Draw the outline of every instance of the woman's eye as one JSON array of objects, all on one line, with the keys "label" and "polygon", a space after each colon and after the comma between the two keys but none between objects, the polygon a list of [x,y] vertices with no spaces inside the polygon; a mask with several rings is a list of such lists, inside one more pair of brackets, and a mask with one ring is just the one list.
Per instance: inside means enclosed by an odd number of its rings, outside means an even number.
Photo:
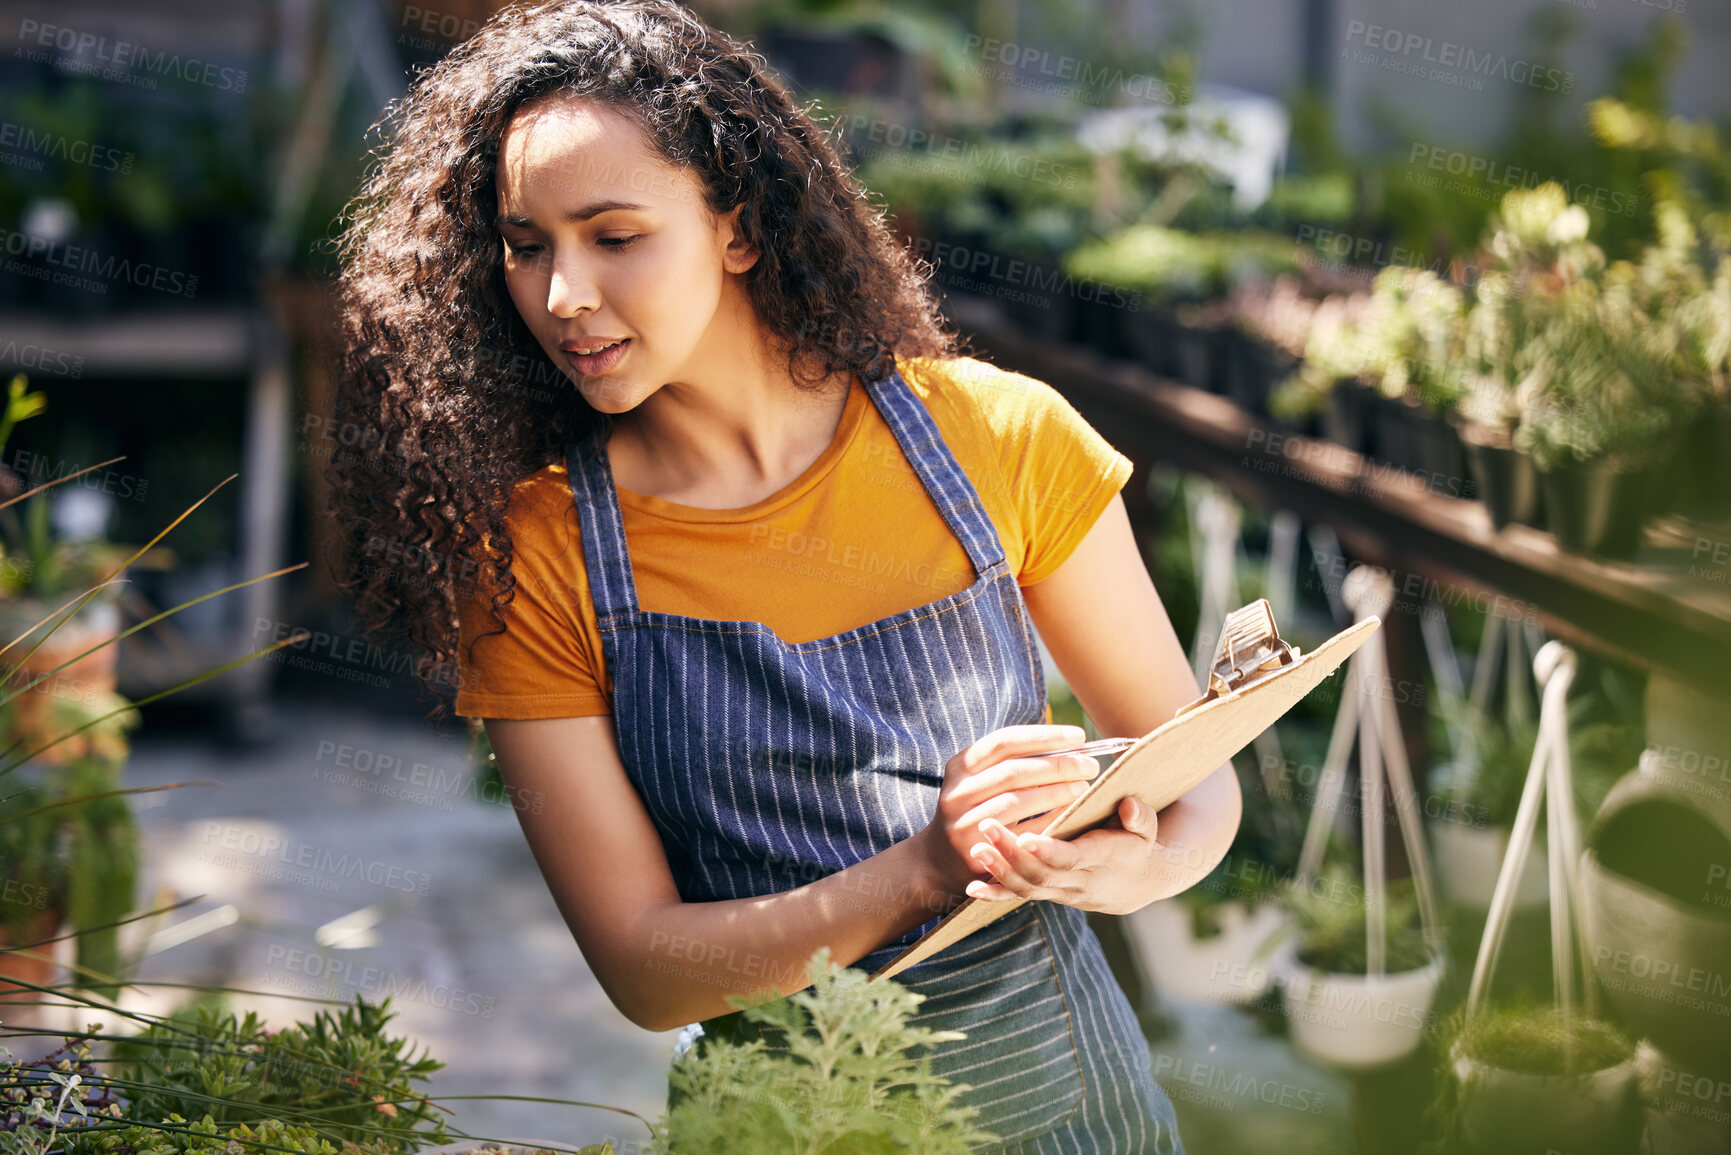
[{"label": "woman's eye", "polygon": [[509,255],[516,257],[530,257],[542,252],[542,246],[534,244],[512,245],[507,241],[507,251]]},{"label": "woman's eye", "polygon": [[599,243],[606,247],[617,249],[625,248],[638,239],[639,235],[629,235],[631,236],[599,238]]}]

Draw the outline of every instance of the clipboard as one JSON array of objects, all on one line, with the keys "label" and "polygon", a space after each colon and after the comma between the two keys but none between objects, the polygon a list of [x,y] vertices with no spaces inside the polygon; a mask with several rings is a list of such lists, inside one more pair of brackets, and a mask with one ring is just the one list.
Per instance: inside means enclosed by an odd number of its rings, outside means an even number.
[{"label": "clipboard", "polygon": [[[1077,798],[1055,815],[1040,833],[1068,840],[1109,820],[1127,794],[1158,812],[1189,791],[1249,744],[1333,672],[1381,625],[1374,614],[1339,632],[1307,654],[1279,637],[1268,599],[1260,599],[1227,615],[1209,672],[1209,685],[1204,696],[1180,708],[1173,718],[1134,741]],[[869,977],[869,981],[891,977],[956,943],[1023,905],[1027,898],[999,901],[966,899],[933,928]]]}]

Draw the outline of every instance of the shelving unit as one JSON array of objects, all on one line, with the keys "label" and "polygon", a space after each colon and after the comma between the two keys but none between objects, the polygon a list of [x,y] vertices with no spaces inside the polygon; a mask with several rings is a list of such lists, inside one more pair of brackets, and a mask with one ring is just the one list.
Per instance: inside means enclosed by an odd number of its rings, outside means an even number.
[{"label": "shelving unit", "polygon": [[[1640,553],[1627,563],[1565,552],[1552,535],[1516,524],[1497,531],[1482,503],[1431,493],[1421,481],[1380,466],[1372,471],[1361,456],[1334,443],[1286,434],[1225,398],[1161,378],[1132,363],[1106,358],[1085,347],[1039,341],[1017,332],[998,305],[987,299],[951,293],[946,309],[980,352],[1002,367],[1047,381],[1125,453],[1140,460],[1163,460],[1215,479],[1251,505],[1292,510],[1308,522],[1327,523],[1353,555],[1394,571],[1397,599],[1423,598],[1427,591],[1448,598],[1506,599],[1501,608],[1524,617],[1530,609],[1550,633],[1589,650],[1723,694],[1731,692],[1731,567],[1704,567],[1697,554],[1731,542],[1731,525],[1699,526],[1669,517],[1649,526]],[[1727,575],[1725,581],[1690,573],[1691,567]]]},{"label": "shelving unit", "polygon": [[[159,313],[126,313],[75,320],[30,314],[0,315],[0,329],[15,348],[50,348],[81,360],[83,376],[116,380],[168,376],[249,379],[249,401],[241,455],[240,518],[236,581],[282,568],[292,462],[288,452],[291,397],[287,343],[273,318],[264,310],[233,307]],[[278,618],[278,582],[265,580],[225,596],[237,603],[232,633],[219,640],[203,640],[168,629],[174,619],[120,642],[120,691],[131,698],[143,697],[255,649],[250,623]],[[268,724],[267,693],[272,664],[255,660],[187,692],[228,708],[235,731],[242,736],[261,732]],[[0,371],[8,375],[24,366],[0,363]]]}]

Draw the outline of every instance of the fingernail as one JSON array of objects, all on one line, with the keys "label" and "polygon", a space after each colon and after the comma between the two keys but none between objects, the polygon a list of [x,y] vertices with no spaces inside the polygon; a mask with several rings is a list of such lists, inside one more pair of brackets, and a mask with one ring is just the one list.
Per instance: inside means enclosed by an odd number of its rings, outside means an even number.
[{"label": "fingernail", "polygon": [[983,851],[976,851],[973,855],[973,860],[978,867],[982,869],[989,869],[991,865],[990,856]]},{"label": "fingernail", "polygon": [[1072,781],[1070,784],[1073,796],[1079,796],[1089,789],[1089,783],[1081,781]]}]

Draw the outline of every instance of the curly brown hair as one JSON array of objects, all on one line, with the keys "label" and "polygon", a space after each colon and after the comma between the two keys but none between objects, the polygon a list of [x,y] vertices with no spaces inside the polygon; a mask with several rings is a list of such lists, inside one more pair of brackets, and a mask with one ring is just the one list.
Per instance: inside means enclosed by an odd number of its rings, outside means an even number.
[{"label": "curly brown hair", "polygon": [[[566,447],[611,418],[592,408],[532,337],[506,290],[494,175],[501,139],[518,109],[552,94],[585,95],[629,116],[670,164],[694,172],[715,215],[742,203],[738,228],[762,256],[743,277],[749,299],[799,388],[814,389],[843,372],[879,377],[900,357],[957,356],[962,342],[945,324],[928,284],[930,267],[910,256],[838,157],[830,136],[789,95],[762,57],[670,0],[565,1],[503,10],[418,80],[381,122],[391,133],[348,210],[339,249],[341,332],[332,440],[363,450],[334,454],[326,469],[339,586],[353,595],[368,637],[389,630],[423,652],[416,678],[437,699],[428,719],[441,717],[455,685],[460,585],[485,581],[499,633],[515,589],[505,515],[514,484],[562,458]],[[395,569],[367,562],[383,551],[421,563]]]}]

